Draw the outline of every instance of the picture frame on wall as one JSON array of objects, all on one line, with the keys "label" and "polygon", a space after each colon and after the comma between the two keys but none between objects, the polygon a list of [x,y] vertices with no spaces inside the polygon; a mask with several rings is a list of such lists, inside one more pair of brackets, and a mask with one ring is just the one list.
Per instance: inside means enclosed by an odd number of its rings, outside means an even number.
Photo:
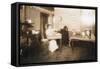
[{"label": "picture frame on wall", "polygon": [[58,64],[76,63],[85,62],[97,62],[97,7],[86,6],[82,6],[64,5],[51,4],[33,3],[18,2],[11,4],[11,64],[15,66],[22,66],[39,65]]}]

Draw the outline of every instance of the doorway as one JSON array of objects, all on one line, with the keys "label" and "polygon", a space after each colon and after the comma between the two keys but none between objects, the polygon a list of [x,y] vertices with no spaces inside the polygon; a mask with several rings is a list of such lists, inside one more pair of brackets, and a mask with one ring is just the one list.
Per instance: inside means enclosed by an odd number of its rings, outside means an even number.
[{"label": "doorway", "polygon": [[46,38],[46,34],[45,34],[47,23],[48,25],[48,14],[42,13],[40,13],[40,28],[41,36],[44,40]]}]

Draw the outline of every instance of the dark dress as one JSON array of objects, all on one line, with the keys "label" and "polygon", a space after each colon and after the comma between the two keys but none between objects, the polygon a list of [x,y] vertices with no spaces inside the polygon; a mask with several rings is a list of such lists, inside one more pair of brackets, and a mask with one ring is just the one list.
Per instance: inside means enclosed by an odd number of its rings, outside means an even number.
[{"label": "dark dress", "polygon": [[61,30],[62,38],[62,45],[67,46],[69,43],[69,35],[68,31],[67,31],[64,29]]}]

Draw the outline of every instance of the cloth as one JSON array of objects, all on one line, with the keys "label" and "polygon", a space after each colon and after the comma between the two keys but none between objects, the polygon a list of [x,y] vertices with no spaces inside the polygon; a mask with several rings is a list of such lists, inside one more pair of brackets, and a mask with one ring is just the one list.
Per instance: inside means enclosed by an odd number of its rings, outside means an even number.
[{"label": "cloth", "polygon": [[58,46],[55,40],[50,40],[49,43],[49,51],[54,52],[57,48],[58,50]]}]

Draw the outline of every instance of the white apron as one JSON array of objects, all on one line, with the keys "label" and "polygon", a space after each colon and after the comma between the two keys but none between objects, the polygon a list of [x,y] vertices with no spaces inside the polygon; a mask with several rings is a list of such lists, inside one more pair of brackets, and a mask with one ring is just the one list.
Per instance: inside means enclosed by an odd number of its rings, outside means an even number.
[{"label": "white apron", "polygon": [[49,51],[54,52],[57,48],[58,50],[58,48],[57,44],[55,40],[50,40],[49,43]]}]

